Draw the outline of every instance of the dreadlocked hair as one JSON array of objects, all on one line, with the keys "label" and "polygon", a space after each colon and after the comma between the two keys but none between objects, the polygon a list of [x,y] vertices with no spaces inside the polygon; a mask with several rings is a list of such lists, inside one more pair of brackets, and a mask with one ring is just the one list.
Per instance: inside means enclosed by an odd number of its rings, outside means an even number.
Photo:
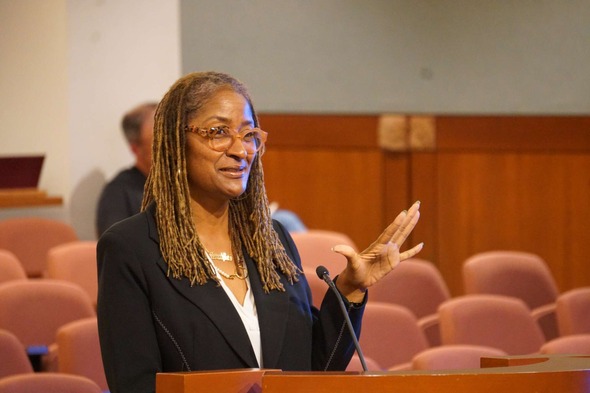
[{"label": "dreadlocked hair", "polygon": [[[258,120],[245,86],[229,75],[215,72],[190,73],[177,81],[163,97],[155,113],[152,164],[145,186],[142,211],[154,201],[161,252],[168,266],[168,275],[178,279],[186,276],[192,285],[203,285],[209,280],[219,281],[207,257],[206,251],[198,236],[193,222],[186,166],[186,140],[185,129],[189,118],[199,111],[213,95],[221,90],[228,89],[243,95],[249,104],[257,127]],[[255,260],[264,291],[278,290],[284,291],[278,270],[291,282],[297,281],[301,272],[288,256],[273,226],[264,184],[264,177],[261,160],[262,150],[254,158],[245,192],[237,198],[230,200],[229,209],[229,230],[232,247],[241,259],[243,246],[249,256]]]}]

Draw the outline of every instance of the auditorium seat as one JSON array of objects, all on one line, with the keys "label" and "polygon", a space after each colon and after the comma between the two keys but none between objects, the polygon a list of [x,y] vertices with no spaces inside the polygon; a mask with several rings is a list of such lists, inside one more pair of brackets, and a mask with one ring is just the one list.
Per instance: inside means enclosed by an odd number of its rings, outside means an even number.
[{"label": "auditorium seat", "polygon": [[555,313],[555,302],[559,293],[555,280],[546,262],[539,256],[528,252],[505,250],[494,250],[473,255],[464,261],[462,269],[465,294],[493,294],[511,296],[522,299],[529,307],[533,316],[541,327],[546,339],[549,340],[559,335]]},{"label": "auditorium seat", "polygon": [[475,345],[444,345],[436,347],[429,348],[417,354],[412,360],[412,369],[417,370],[442,370],[480,368],[481,366],[480,362],[482,357],[489,357],[506,356],[507,353],[497,348]]},{"label": "auditorium seat", "polygon": [[380,281],[369,288],[369,302],[384,302],[398,304],[406,307],[413,312],[426,335],[431,346],[440,345],[440,337],[438,323],[437,309],[440,304],[451,297],[449,289],[440,272],[432,262],[423,259],[413,258],[404,261]]},{"label": "auditorium seat", "polygon": [[366,306],[364,313],[362,327],[359,342],[364,354],[386,370],[394,367],[398,369],[409,369],[411,360],[416,354],[428,348],[428,342],[423,332],[419,327],[416,318],[412,312],[403,306],[389,303],[369,302]]},{"label": "auditorium seat", "polygon": [[442,304],[439,309],[441,340],[443,345],[451,345],[462,344],[488,346],[500,349],[511,355],[521,355],[537,353],[545,340],[542,331],[531,315],[528,307],[521,299],[499,295],[465,295],[450,299]]},{"label": "auditorium seat", "polygon": [[76,284],[86,291],[94,305],[96,306],[98,286],[97,270],[96,249],[97,241],[82,241],[80,240],[59,245],[49,249],[47,255],[47,272],[46,277],[54,279],[63,280]]},{"label": "auditorium seat", "polygon": [[46,264],[47,252],[51,247],[78,239],[73,227],[66,223],[58,220],[38,217],[22,217],[20,218],[11,218],[0,221],[0,248],[8,250],[15,254],[23,266],[26,272],[28,277],[42,277],[46,269]]},{"label": "auditorium seat", "polygon": [[541,346],[540,353],[545,354],[563,354],[586,355],[590,355],[590,334],[575,334],[556,338],[546,343]]},{"label": "auditorium seat", "polygon": [[308,271],[315,272],[317,266],[321,265],[325,266],[328,270],[332,279],[342,271],[346,266],[346,258],[340,254],[336,253],[331,250],[335,245],[347,245],[352,247],[356,252],[357,248],[354,242],[345,234],[335,231],[313,229],[303,232],[297,232],[291,233],[294,242],[297,247],[301,260],[304,271]]},{"label": "auditorium seat", "polygon": [[58,328],[67,323],[76,320],[95,316],[95,310],[87,294],[77,285],[62,281],[46,279],[8,281],[0,286],[0,328],[12,332],[27,349],[30,355],[36,353],[42,361],[45,370],[53,370],[54,359],[48,359],[49,348],[55,341],[55,336]]},{"label": "auditorium seat", "polygon": [[[364,371],[362,364],[359,357],[356,351],[345,371]],[[364,356],[366,365],[367,367],[367,371],[383,371],[380,365],[370,357]]]},{"label": "auditorium seat", "polygon": [[16,256],[11,252],[7,250],[0,249],[0,284],[7,281],[27,279],[26,273],[22,265]]},{"label": "auditorium seat", "polygon": [[37,373],[23,374],[11,376],[0,379],[0,393],[30,393],[34,392],[45,393],[102,393],[100,387],[92,381],[84,377],[59,373],[46,372],[42,373]]},{"label": "auditorium seat", "polygon": [[556,312],[559,329],[561,336],[577,334],[590,334],[590,287],[580,287],[562,293],[558,298],[556,304]]},{"label": "auditorium seat", "polygon": [[24,346],[14,334],[9,331],[0,328],[0,379],[7,376],[11,375],[28,373],[32,373],[33,369],[28,357]]},{"label": "auditorium seat", "polygon": [[102,390],[108,390],[101,355],[98,333],[97,317],[92,317],[68,323],[59,328],[56,335],[57,349],[59,364],[58,368],[59,372],[78,375],[86,377],[92,380],[100,386]]}]

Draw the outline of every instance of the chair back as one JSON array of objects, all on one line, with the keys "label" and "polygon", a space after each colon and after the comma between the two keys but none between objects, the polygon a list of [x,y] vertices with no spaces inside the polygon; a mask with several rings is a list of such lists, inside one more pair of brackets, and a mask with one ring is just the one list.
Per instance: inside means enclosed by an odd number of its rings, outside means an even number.
[{"label": "chair back", "polygon": [[0,249],[0,284],[7,281],[27,279],[26,273],[22,265],[14,253],[4,249]]},{"label": "chair back", "polygon": [[412,311],[417,318],[419,318],[436,313],[439,305],[451,297],[450,292],[440,272],[435,265],[428,261],[421,259],[415,258],[405,260],[391,272],[381,280],[369,289],[369,301],[385,302],[398,304],[406,307]]},{"label": "chair back", "polygon": [[539,353],[546,354],[562,354],[585,355],[590,355],[590,334],[576,334],[556,338],[542,345]]},{"label": "chair back", "polygon": [[450,291],[440,272],[434,264],[427,260],[416,258],[411,258],[404,261],[391,272],[369,289],[369,302],[387,302],[401,305],[411,310],[416,315],[419,324],[426,335],[430,346],[440,345],[440,335],[438,325],[437,309],[440,304],[451,297]]},{"label": "chair back", "polygon": [[497,250],[476,254],[465,260],[462,269],[465,294],[493,294],[517,297],[523,300],[531,310],[556,301],[558,294],[558,290],[553,276],[544,260],[535,254],[518,251]]},{"label": "chair back", "polygon": [[103,366],[99,341],[97,319],[93,317],[72,322],[65,325],[58,329],[57,334],[57,343],[59,363],[59,372],[78,375],[86,377],[96,382],[103,391],[108,390],[108,387]]},{"label": "chair back", "polygon": [[86,378],[79,376],[65,374],[46,372],[41,373],[36,373],[16,375],[4,378],[0,380],[0,393],[29,393],[33,392],[54,393],[102,393],[100,387],[92,381]]},{"label": "chair back", "polygon": [[[364,371],[360,358],[356,352],[355,352],[345,371]],[[383,371],[380,365],[370,357],[364,356],[366,364],[368,371]]]},{"label": "chair back", "polygon": [[385,369],[409,363],[414,355],[429,347],[425,335],[418,326],[416,318],[412,312],[406,308],[395,304],[374,302],[366,305],[363,317],[362,327],[359,342],[364,355],[370,358]]},{"label": "chair back", "polygon": [[464,262],[462,269],[464,285],[466,294],[494,294],[517,297],[521,299],[527,304],[542,330],[547,341],[559,336],[555,311],[555,304],[558,294],[557,285],[551,272],[544,260],[537,255],[531,253],[516,251],[496,250],[473,255]]},{"label": "chair back", "polygon": [[46,279],[22,280],[8,282],[0,285],[0,328],[8,330],[18,337],[19,341],[25,346],[42,345],[49,345],[55,342],[55,336],[58,328],[67,323],[76,320],[96,316],[94,308],[87,294],[77,285],[61,281]]},{"label": "chair back", "polygon": [[33,369],[23,345],[14,334],[6,330],[0,329],[0,379],[7,376],[18,374],[33,373]]},{"label": "chair back", "polygon": [[542,331],[531,315],[528,307],[521,299],[498,295],[466,295],[453,298],[440,305],[439,310],[441,340],[443,345],[456,344],[481,345],[500,349],[511,355],[521,355],[537,353],[545,340]]},{"label": "chair back", "polygon": [[26,272],[28,277],[41,277],[45,273],[46,265],[47,252],[51,247],[78,239],[73,227],[66,223],[58,220],[36,217],[23,217],[19,218],[11,218],[0,221],[0,248],[13,252],[22,264]]},{"label": "chair back", "polygon": [[346,258],[339,254],[332,251],[332,247],[343,244],[348,245],[357,251],[357,248],[353,241],[346,235],[339,232],[326,230],[312,229],[304,232],[295,232],[291,234],[299,253],[304,271],[309,271],[314,272],[318,265],[322,265],[327,268],[332,278],[339,274],[346,266]]},{"label": "chair back", "polygon": [[86,291],[94,305],[96,305],[98,288],[97,267],[96,249],[97,241],[81,241],[81,240],[63,244],[50,248],[47,255],[47,278],[63,280],[76,284]]},{"label": "chair back", "polygon": [[590,287],[580,287],[568,291],[561,294],[558,298],[556,304],[556,313],[559,330],[561,335],[586,334],[590,334]]}]

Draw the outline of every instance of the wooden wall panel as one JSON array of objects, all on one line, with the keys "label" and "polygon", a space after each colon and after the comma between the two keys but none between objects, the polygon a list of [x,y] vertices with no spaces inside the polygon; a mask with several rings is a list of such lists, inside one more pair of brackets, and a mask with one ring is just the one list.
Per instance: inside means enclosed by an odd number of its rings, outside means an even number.
[{"label": "wooden wall panel", "polygon": [[[384,169],[382,184],[385,193],[384,197],[383,218],[382,224],[383,228],[393,221],[402,210],[409,208],[416,199],[412,199],[410,183],[410,163],[405,153],[389,153],[383,152],[384,163],[383,161]],[[410,237],[408,244],[413,243]],[[415,244],[420,243],[419,239]]]},{"label": "wooden wall panel", "polygon": [[[380,234],[386,223],[385,207],[397,203],[386,200],[384,177],[389,176],[400,176],[405,179],[405,168],[395,165],[385,166],[383,153],[377,143],[377,116],[295,115],[261,114],[260,119],[261,127],[269,133],[267,150],[263,158],[267,191],[270,201],[277,201],[281,207],[292,210],[298,214],[309,228],[334,230],[346,233],[360,247],[366,247]],[[404,182],[400,187],[403,193],[407,192],[407,186]],[[399,212],[405,207],[398,206]]]},{"label": "wooden wall panel", "polygon": [[413,233],[413,243],[424,242],[424,247],[418,257],[426,259],[435,263],[444,274],[444,270],[439,261],[439,240],[438,215],[439,204],[438,189],[437,155],[433,153],[413,153],[407,160],[411,162],[409,190],[411,200],[421,200],[421,215],[420,220]]},{"label": "wooden wall panel", "polygon": [[[464,117],[450,118],[437,118],[437,145],[436,158],[438,213],[436,220],[438,243],[437,261],[454,294],[462,294],[461,267],[463,260],[474,253],[496,249],[513,249],[536,253],[546,260],[561,291],[584,285],[590,285],[590,268],[586,263],[590,258],[590,246],[588,234],[590,230],[590,124],[587,118],[506,117],[490,118]],[[492,132],[494,121],[498,127],[498,132]]]},{"label": "wooden wall panel", "polygon": [[[262,114],[261,127],[269,132],[268,150],[263,159],[269,198],[298,213],[309,227],[337,230],[346,233],[361,247],[368,245],[397,214],[417,199],[422,200],[421,221],[408,242],[408,247],[424,240],[426,246],[420,256],[437,264],[455,296],[463,293],[461,267],[464,260],[474,253],[495,249],[514,249],[537,253],[547,261],[561,291],[590,283],[590,116],[472,116],[394,117],[390,125],[402,124],[395,136],[402,144],[389,152],[379,146],[380,116],[299,115]],[[427,135],[434,145],[414,144],[413,128],[420,128],[418,137]]]},{"label": "wooden wall panel", "polygon": [[446,154],[438,156],[438,196],[440,209],[438,213],[439,261],[446,271],[452,287],[456,289],[462,288],[460,271],[463,260],[477,252],[498,249],[510,249],[534,252],[554,262],[553,269],[558,280],[561,272],[558,256],[565,255],[567,248],[567,220],[574,218],[567,215],[568,204],[563,167],[564,160],[554,156],[533,156],[513,153],[507,154]]},{"label": "wooden wall panel", "polygon": [[567,215],[572,219],[568,222],[568,235],[569,252],[563,256],[562,264],[562,271],[567,273],[567,280],[563,280],[562,287],[564,289],[590,285],[590,153],[569,156],[566,168],[568,183],[568,188],[571,192],[568,199]]},{"label": "wooden wall panel", "polygon": [[382,228],[383,213],[382,208],[384,203],[382,187],[383,169],[382,160],[379,151],[351,151],[269,149],[263,158],[267,191],[270,200],[278,202],[281,207],[294,211],[300,216],[308,228],[333,230],[343,232],[349,235],[360,248],[366,246],[376,238]]}]

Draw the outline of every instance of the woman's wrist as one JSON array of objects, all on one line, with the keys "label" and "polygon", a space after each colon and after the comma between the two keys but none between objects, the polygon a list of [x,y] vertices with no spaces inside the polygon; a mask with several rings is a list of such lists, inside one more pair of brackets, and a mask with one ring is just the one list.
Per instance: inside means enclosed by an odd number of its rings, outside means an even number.
[{"label": "woman's wrist", "polygon": [[363,303],[365,296],[366,292],[366,288],[361,289],[353,285],[343,276],[344,272],[339,275],[335,281],[336,286],[340,293],[351,303]]}]

